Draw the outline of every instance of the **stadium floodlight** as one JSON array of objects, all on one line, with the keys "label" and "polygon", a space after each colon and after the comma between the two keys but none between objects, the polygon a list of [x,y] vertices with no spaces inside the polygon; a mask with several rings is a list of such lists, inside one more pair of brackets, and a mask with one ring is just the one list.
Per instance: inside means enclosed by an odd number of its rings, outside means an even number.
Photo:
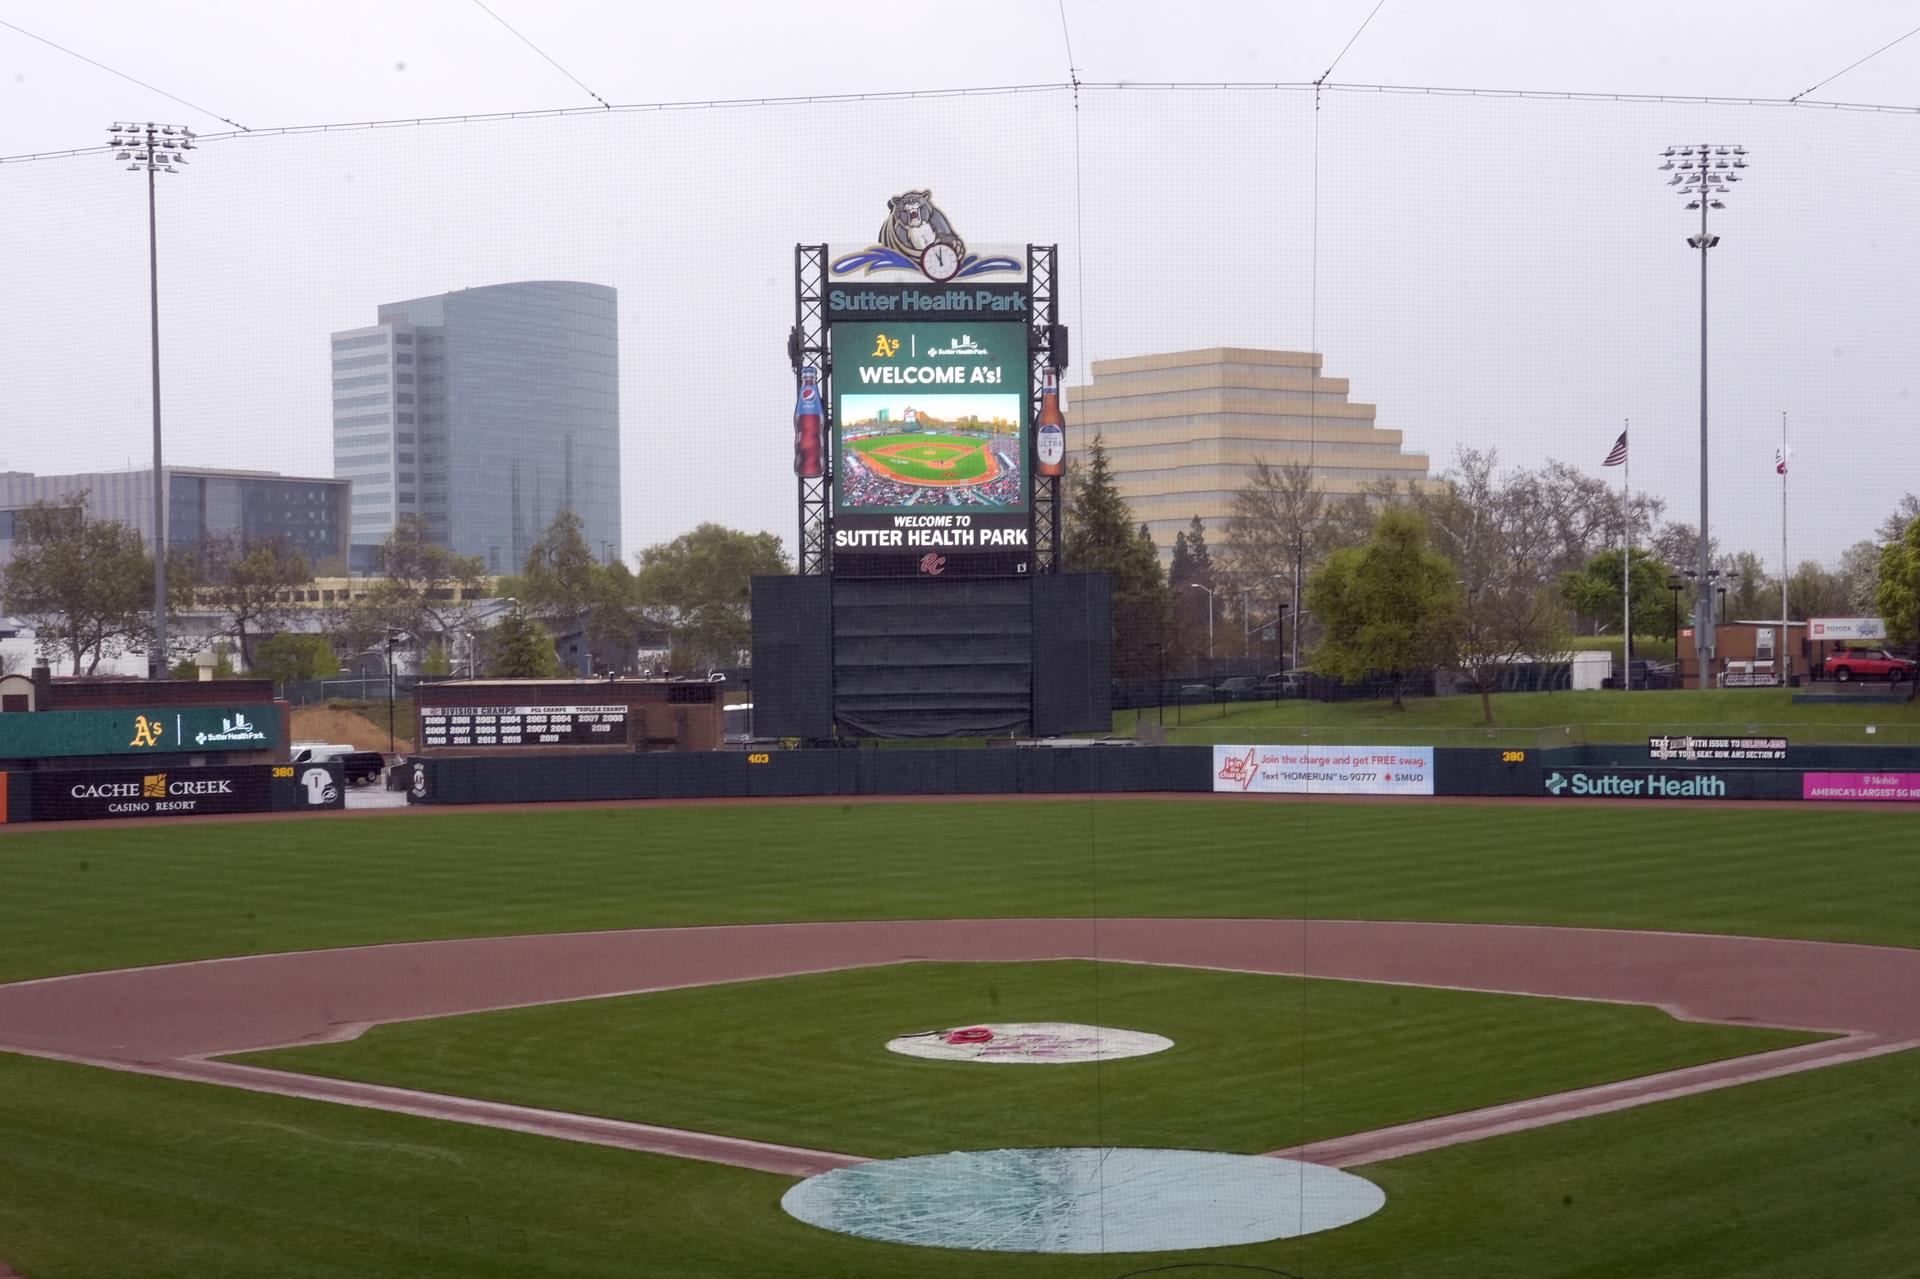
[{"label": "stadium floodlight", "polygon": [[192,133],[183,126],[115,122],[109,129],[109,146],[117,150],[116,160],[129,160],[127,171],[146,171],[149,212],[149,268],[151,352],[153,529],[150,543],[154,562],[154,630],[148,656],[149,679],[166,679],[167,605],[165,498],[165,476],[162,464],[162,433],[157,275],[157,233],[155,173],[179,173],[178,165],[187,163],[182,150],[192,147]]},{"label": "stadium floodlight", "polygon": [[1700,513],[1697,550],[1698,569],[1692,573],[1699,592],[1695,602],[1695,644],[1699,673],[1699,687],[1709,687],[1715,649],[1713,592],[1709,532],[1708,342],[1707,253],[1719,243],[1720,236],[1708,233],[1708,211],[1727,207],[1717,196],[1729,192],[1728,182],[1737,181],[1743,176],[1731,170],[1748,168],[1745,147],[1731,144],[1671,145],[1658,154],[1667,162],[1656,167],[1662,171],[1672,167],[1677,156],[1679,171],[1667,185],[1686,198],[1685,209],[1700,211],[1700,232],[1687,238],[1688,247],[1700,253],[1700,370],[1699,393],[1700,465]]}]

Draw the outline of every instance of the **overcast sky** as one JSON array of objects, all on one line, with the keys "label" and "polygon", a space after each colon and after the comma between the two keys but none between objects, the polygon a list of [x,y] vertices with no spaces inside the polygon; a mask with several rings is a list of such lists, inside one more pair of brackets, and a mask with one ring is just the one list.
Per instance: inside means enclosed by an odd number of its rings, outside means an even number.
[{"label": "overcast sky", "polygon": [[[170,460],[326,474],[331,469],[326,335],[370,321],[379,302],[510,279],[583,278],[620,289],[625,542],[629,553],[708,519],[792,537],[791,382],[783,357],[796,240],[865,241],[896,191],[929,186],[968,241],[1059,241],[1078,382],[1090,360],[1222,343],[1324,351],[1327,369],[1441,467],[1457,445],[1493,447],[1515,465],[1559,457],[1593,469],[1631,416],[1635,486],[1665,495],[1676,519],[1698,518],[1698,274],[1680,201],[1660,188],[1653,151],[1680,140],[1744,142],[1755,163],[1713,226],[1713,527],[1727,544],[1779,557],[1781,496],[1770,466],[1784,408],[1795,449],[1791,556],[1832,558],[1920,484],[1915,448],[1920,298],[1918,118],[1909,112],[1327,92],[1180,90],[1160,82],[1310,81],[1324,72],[1374,3],[1179,5],[1065,0],[1074,60],[1084,81],[1136,86],[1029,94],[631,113],[210,141],[187,173],[161,179],[162,325]],[[592,97],[469,0],[300,7],[233,3],[38,5],[0,0],[0,18],[197,104],[189,108],[0,26],[0,156],[93,145],[117,117],[186,123],[203,132],[354,121],[597,105]],[[978,3],[911,24],[867,4],[705,6],[488,3],[600,97],[619,104],[1059,83],[1068,63],[1057,4]],[[1333,73],[1342,84],[1780,98],[1797,94],[1916,25],[1911,4],[1747,5],[1386,4]],[[147,455],[145,242],[140,181],[100,155],[1,165],[0,465],[46,472],[139,464]],[[1812,94],[1833,102],[1920,106],[1920,35]]]}]

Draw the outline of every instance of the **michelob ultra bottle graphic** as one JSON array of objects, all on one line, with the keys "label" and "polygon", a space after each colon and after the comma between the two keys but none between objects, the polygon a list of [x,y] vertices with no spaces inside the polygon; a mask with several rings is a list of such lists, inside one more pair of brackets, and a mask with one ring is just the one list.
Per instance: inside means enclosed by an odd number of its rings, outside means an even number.
[{"label": "michelob ultra bottle graphic", "polygon": [[1065,434],[1064,422],[1059,403],[1058,371],[1049,368],[1043,371],[1042,380],[1041,404],[1036,434],[1036,474],[1049,477],[1062,475],[1064,468]]},{"label": "michelob ultra bottle graphic", "polygon": [[801,367],[799,393],[794,415],[794,469],[797,476],[804,478],[821,478],[824,474],[824,419],[818,369],[810,365]]}]

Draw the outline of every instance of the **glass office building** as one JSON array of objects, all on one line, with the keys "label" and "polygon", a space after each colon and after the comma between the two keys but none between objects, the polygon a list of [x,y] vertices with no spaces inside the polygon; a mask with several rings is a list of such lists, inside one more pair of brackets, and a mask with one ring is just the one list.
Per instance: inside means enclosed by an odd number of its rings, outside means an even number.
[{"label": "glass office building", "polygon": [[[348,555],[349,484],[344,480],[186,467],[164,467],[166,500],[164,510],[169,546],[188,551],[212,540],[237,535],[248,544],[279,538],[303,554],[318,572],[344,566]],[[21,472],[0,472],[0,564],[10,557],[18,510],[38,501],[57,501],[74,493],[85,493],[90,518],[123,522],[152,542],[153,510],[151,469],[45,476]]]},{"label": "glass office building", "polygon": [[353,482],[352,538],[358,567],[371,567],[371,552],[405,515],[422,515],[435,541],[463,554],[480,556],[488,573],[518,572],[531,545],[562,510],[573,511],[594,554],[619,553],[621,542],[616,293],[611,287],[577,282],[541,281],[500,284],[381,305],[374,325],[333,334],[332,368],[335,475]]}]

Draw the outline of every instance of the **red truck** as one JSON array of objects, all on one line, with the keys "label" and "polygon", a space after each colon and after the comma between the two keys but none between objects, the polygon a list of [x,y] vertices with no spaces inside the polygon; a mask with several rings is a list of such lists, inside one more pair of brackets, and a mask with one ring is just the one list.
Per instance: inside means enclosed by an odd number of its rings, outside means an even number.
[{"label": "red truck", "polygon": [[1833,650],[1824,660],[1821,673],[1824,678],[1845,682],[1858,678],[1883,678],[1891,682],[1901,682],[1913,679],[1914,663],[1882,650],[1851,649],[1841,646]]}]

